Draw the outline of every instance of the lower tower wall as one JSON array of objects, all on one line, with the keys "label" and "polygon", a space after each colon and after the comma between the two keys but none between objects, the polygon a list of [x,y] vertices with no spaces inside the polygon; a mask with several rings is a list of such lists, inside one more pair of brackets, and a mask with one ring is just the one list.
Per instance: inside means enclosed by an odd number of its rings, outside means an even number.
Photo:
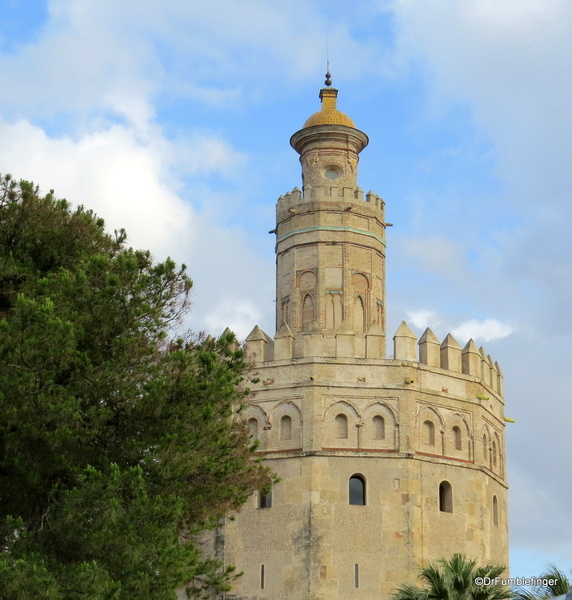
[{"label": "lower tower wall", "polygon": [[[373,599],[388,598],[398,584],[414,581],[420,565],[460,551],[482,563],[491,561],[506,565],[508,557],[506,490],[504,463],[504,418],[502,397],[479,378],[410,361],[396,360],[305,358],[263,363],[258,369],[260,380],[243,416],[260,442],[260,455],[282,481],[273,488],[271,506],[266,508],[259,492],[231,520],[227,518],[220,533],[224,536],[224,562],[245,571],[225,600],[319,600]],[[365,485],[364,504],[350,504],[350,478],[360,478]]]}]

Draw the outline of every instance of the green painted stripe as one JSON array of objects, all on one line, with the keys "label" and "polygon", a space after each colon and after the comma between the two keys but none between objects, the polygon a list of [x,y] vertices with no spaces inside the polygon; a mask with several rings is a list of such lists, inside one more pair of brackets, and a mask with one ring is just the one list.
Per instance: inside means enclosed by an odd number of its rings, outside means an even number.
[{"label": "green painted stripe", "polygon": [[376,234],[368,231],[359,230],[354,228],[337,226],[316,226],[314,227],[294,230],[277,239],[277,243],[282,241],[293,235],[316,231],[335,231],[350,232],[371,237],[375,239],[385,246],[386,244],[385,240]]}]

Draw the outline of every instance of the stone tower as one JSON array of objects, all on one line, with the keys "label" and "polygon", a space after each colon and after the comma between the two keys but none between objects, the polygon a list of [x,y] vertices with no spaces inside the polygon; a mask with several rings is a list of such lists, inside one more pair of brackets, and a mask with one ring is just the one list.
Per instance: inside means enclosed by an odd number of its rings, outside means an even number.
[{"label": "stone tower", "polygon": [[245,414],[252,435],[260,440],[259,453],[281,480],[268,496],[258,492],[233,518],[227,518],[217,533],[214,548],[217,557],[245,572],[225,600],[377,600],[388,597],[397,584],[414,580],[420,564],[460,551],[483,562],[508,563],[503,384],[499,365],[470,339],[463,350],[450,334],[441,342],[428,328],[419,340],[404,322],[394,336],[393,358],[385,356],[385,220],[383,199],[371,192],[365,195],[357,183],[359,155],[369,140],[336,106],[337,94],[329,78],[320,93],[322,106],[290,140],[302,164],[302,186],[280,197],[277,204],[276,250],[277,258],[276,334],[273,339],[256,326],[247,339],[247,352],[254,358],[260,378]]}]

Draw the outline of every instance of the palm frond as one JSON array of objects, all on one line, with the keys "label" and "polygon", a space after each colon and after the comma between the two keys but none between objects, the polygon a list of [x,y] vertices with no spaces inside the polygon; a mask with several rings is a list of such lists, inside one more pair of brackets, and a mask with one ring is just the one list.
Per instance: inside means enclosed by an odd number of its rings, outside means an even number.
[{"label": "palm frond", "polygon": [[425,588],[423,588],[409,584],[404,584],[397,589],[392,595],[393,600],[428,600],[428,590]]},{"label": "palm frond", "polygon": [[556,580],[555,583],[550,583],[546,586],[549,591],[549,596],[554,597],[566,594],[571,586],[572,584],[571,580],[567,577],[565,573],[552,563],[550,563],[544,573],[540,577],[541,579]]},{"label": "palm frond", "polygon": [[[513,596],[513,591],[497,582],[490,585],[475,585],[475,579],[479,577],[487,577],[493,580],[505,573],[505,567],[491,563],[479,567],[476,560],[472,559],[461,553],[456,553],[448,559],[442,558],[421,569],[419,576],[425,587],[406,585],[400,587],[393,596],[393,600],[510,600]],[[538,600],[534,597],[528,598],[523,597],[518,600]]]}]

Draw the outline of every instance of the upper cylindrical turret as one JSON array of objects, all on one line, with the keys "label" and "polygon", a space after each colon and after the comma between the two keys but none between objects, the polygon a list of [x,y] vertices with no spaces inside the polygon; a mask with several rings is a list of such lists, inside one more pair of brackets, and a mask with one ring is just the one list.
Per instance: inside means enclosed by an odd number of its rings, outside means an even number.
[{"label": "upper cylindrical turret", "polygon": [[[277,329],[286,323],[295,337],[294,350],[296,355],[308,355],[307,351],[322,353],[322,336],[326,335],[324,353],[336,352],[341,356],[384,356],[385,302],[385,228],[383,199],[372,193],[364,194],[357,182],[357,166],[360,153],[368,143],[368,136],[356,128],[352,120],[336,108],[337,90],[330,88],[331,80],[328,73],[325,87],[319,92],[323,108],[307,120],[303,128],[291,137],[291,145],[299,153],[302,166],[303,192],[297,188],[279,199],[277,206],[276,248],[277,258]],[[338,336],[339,348],[334,351],[334,336]]]},{"label": "upper cylindrical turret", "polygon": [[336,103],[338,90],[330,87],[326,87],[320,90],[322,108],[308,119],[301,130],[295,133],[290,140],[292,147],[299,153],[302,166],[303,189],[314,189],[320,186],[334,185],[353,188],[357,187],[357,165],[359,161],[359,154],[367,145],[369,140],[366,134],[358,130],[352,120],[346,115],[337,109]]}]

